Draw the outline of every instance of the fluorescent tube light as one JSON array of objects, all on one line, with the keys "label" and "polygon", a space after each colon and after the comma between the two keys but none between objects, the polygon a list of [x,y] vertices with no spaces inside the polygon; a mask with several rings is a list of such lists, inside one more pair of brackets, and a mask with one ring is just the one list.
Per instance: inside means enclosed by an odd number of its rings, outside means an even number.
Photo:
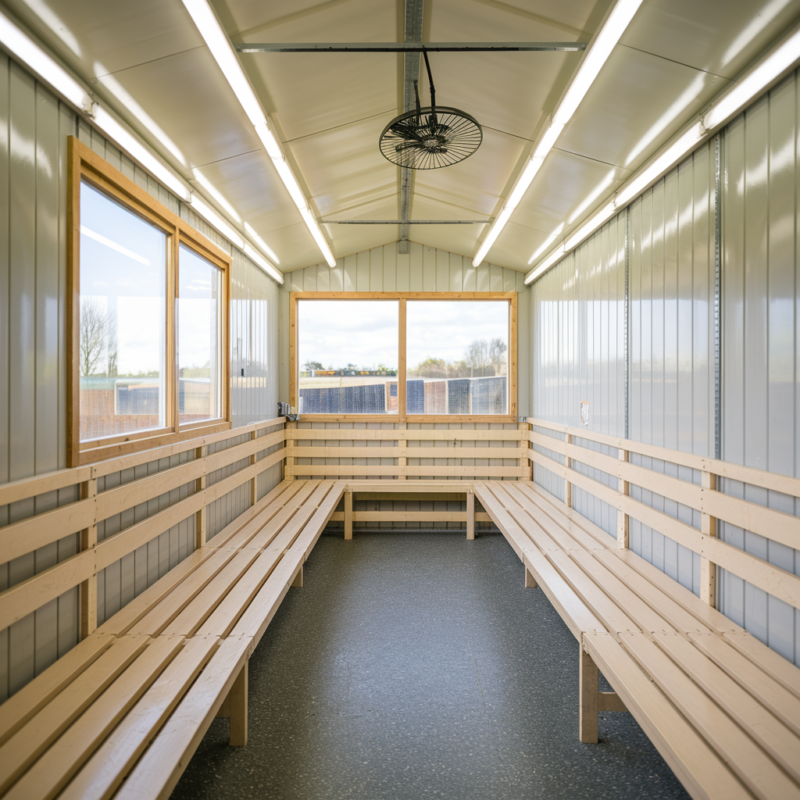
[{"label": "fluorescent tube light", "polygon": [[551,266],[563,257],[565,253],[565,248],[563,244],[555,250],[535,269],[528,273],[524,280],[524,284],[528,285],[546,271]]},{"label": "fluorescent tube light", "polygon": [[42,80],[76,107],[87,113],[91,113],[93,101],[87,90],[47,53],[5,15],[0,12],[0,44],[21,62],[29,66],[37,75]]},{"label": "fluorescent tube light", "polygon": [[336,263],[328,243],[314,216],[309,210],[309,203],[283,153],[282,148],[225,32],[207,0],[182,0],[185,6],[232,89],[254,127],[257,134],[272,161],[293,201],[296,205],[327,262],[333,267]]},{"label": "fluorescent tube light", "polygon": [[150,149],[143,143],[124,125],[120,122],[101,106],[95,106],[94,122],[104,133],[129,154],[181,199],[188,202],[191,197],[189,189],[177,175],[154,155]]},{"label": "fluorescent tube light", "polygon": [[240,223],[242,221],[240,216],[229,202],[203,174],[196,168],[193,172],[195,180],[199,183],[214,200],[220,204],[231,217]]},{"label": "fluorescent tube light", "polygon": [[307,208],[299,210],[317,244],[324,256],[328,265],[332,268],[336,266],[336,260],[318,224],[316,219],[310,209]]},{"label": "fluorescent tube light", "polygon": [[563,129],[573,115],[640,6],[643,0],[619,0],[586,52],[578,70],[554,112],[550,123],[543,132],[531,157],[481,245],[472,264],[477,267],[483,260],[532,182],[547,155],[555,144]]},{"label": "fluorescent tube light", "polygon": [[534,253],[529,260],[529,265],[548,249],[562,231],[565,226],[563,221]]},{"label": "fluorescent tube light", "polygon": [[473,260],[473,266],[478,267],[482,262],[491,247],[499,235],[513,211],[513,208],[504,207],[487,234],[476,255]]},{"label": "fluorescent tube light", "polygon": [[265,272],[282,286],[284,282],[283,274],[279,271],[271,264],[247,242],[245,242],[243,250],[245,254],[261,268]]},{"label": "fluorescent tube light", "polygon": [[252,124],[256,126],[266,121],[261,105],[246,76],[231,45],[214,12],[206,0],[182,0],[185,6]]},{"label": "fluorescent tube light", "polygon": [[711,130],[721,124],[744,108],[746,104],[796,62],[800,53],[800,28],[791,34],[740,81],[721,97],[704,116],[703,123],[706,129]]},{"label": "fluorescent tube light", "polygon": [[553,115],[554,122],[565,126],[580,104],[635,14],[643,0],[619,0],[594,39],[586,53],[575,77],[571,82],[561,102]]},{"label": "fluorescent tube light", "polygon": [[92,230],[84,225],[80,225],[80,232],[81,234],[98,242],[113,250],[117,251],[125,256],[146,266],[151,266],[150,260]]},{"label": "fluorescent tube light", "polygon": [[245,222],[244,226],[247,233],[256,243],[271,261],[277,265],[281,264],[279,260],[263,239],[253,228],[249,223]]},{"label": "fluorescent tube light", "polygon": [[196,194],[192,196],[191,207],[202,217],[225,236],[240,249],[244,248],[245,241],[241,235],[201,198]]}]

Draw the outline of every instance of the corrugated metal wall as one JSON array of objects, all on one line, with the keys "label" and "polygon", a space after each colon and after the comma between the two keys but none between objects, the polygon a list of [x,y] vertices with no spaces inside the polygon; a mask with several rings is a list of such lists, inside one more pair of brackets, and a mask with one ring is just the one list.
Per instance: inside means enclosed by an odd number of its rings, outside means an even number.
[{"label": "corrugated metal wall", "polygon": [[[612,435],[625,436],[624,410],[625,362],[624,357],[625,253],[626,215],[617,216],[533,285],[533,352],[534,368],[533,417],[574,427],[580,425],[580,405],[583,400],[589,404],[589,430]],[[616,510],[577,487],[573,491],[573,507],[609,533],[616,534]],[[563,482],[546,469],[535,464],[534,479],[563,500]],[[618,479],[575,461],[575,469],[615,487]],[[609,454],[608,448],[578,439],[577,444]],[[553,458],[553,452],[536,448]],[[549,433],[537,427],[539,433]]]},{"label": "corrugated metal wall", "polygon": [[[0,373],[6,388],[0,394],[0,483],[66,467],[66,359],[65,350],[66,238],[66,136],[73,134],[161,202],[230,253],[233,248],[185,206],[39,84],[22,67],[3,55],[0,61],[0,242],[0,318],[6,327],[0,338]],[[277,401],[279,287],[241,253],[234,249],[231,280],[232,408],[234,426],[273,416]],[[76,588],[0,634],[0,702],[78,642],[78,597]],[[186,556],[195,544],[189,519],[98,575],[98,616],[103,621]],[[77,535],[0,567],[0,591],[76,553]],[[185,497],[193,488],[188,485],[100,524],[97,536],[105,538]],[[0,508],[0,526],[75,500],[77,487]],[[248,506],[249,494],[235,491],[209,509],[209,532],[213,534]],[[99,492],[135,478],[133,470],[109,476],[98,486]],[[178,457],[136,468],[135,475],[151,474],[179,463]],[[279,464],[260,478],[259,490],[262,495],[280,480]]]},{"label": "corrugated metal wall", "polygon": [[[518,403],[521,414],[526,414],[529,407],[530,363],[530,311],[523,273],[487,264],[474,268],[471,258],[424,246],[412,242],[409,255],[397,254],[397,242],[339,259],[335,268],[322,264],[287,273],[281,299],[281,390],[283,399],[289,400],[289,292],[296,291],[413,291],[438,292],[483,291],[519,291],[518,304],[519,387]],[[355,510],[463,511],[463,502],[429,501],[359,501],[354,506]],[[498,424],[438,424],[422,425],[423,429],[502,429],[510,426]],[[428,459],[424,462],[438,466],[473,465],[475,460]],[[409,527],[464,527],[457,523],[405,523]],[[356,423],[352,427],[369,428],[394,428],[391,423]],[[337,423],[309,423],[313,428],[346,427]],[[516,459],[491,462],[498,466],[518,466]],[[330,464],[345,464],[354,460],[340,459],[327,459]],[[345,445],[349,443],[331,439],[327,446]],[[382,527],[397,528],[399,523],[379,523]],[[409,465],[419,465],[422,461],[409,458]],[[481,442],[466,443],[470,446],[489,445]],[[310,459],[301,459],[299,463],[311,463]],[[376,527],[375,523],[363,523],[369,527]],[[386,459],[387,466],[395,462]]]},{"label": "corrugated metal wall", "polygon": [[[717,210],[717,141],[711,140],[629,206],[628,273],[628,436],[634,440],[714,458],[718,443],[724,460],[795,476],[800,475],[800,407],[798,387],[800,360],[800,291],[798,253],[800,110],[800,82],[795,72],[720,134],[721,193]],[[577,425],[578,407],[571,387],[600,392],[606,379],[575,355],[598,335],[588,331],[589,312],[576,303],[572,278],[594,285],[601,260],[581,255],[591,239],[534,284],[531,298],[533,327],[533,414],[544,419]],[[728,616],[795,663],[800,663],[800,612],[721,569],[717,605]],[[693,591],[699,592],[699,557],[657,532],[630,520],[631,548]],[[797,575],[800,571],[798,552],[727,524],[720,525],[721,538]],[[796,515],[797,500],[772,492],[726,480],[720,490]],[[721,411],[716,406],[715,246],[721,247]],[[631,495],[699,529],[699,513],[632,486]],[[651,459],[637,459],[641,465],[699,484],[698,473]],[[563,498],[563,482],[536,468],[536,481]],[[592,508],[581,511],[609,531]],[[717,235],[714,215],[720,213],[721,235]],[[595,418],[590,404],[590,428]]]},{"label": "corrugated metal wall", "polygon": [[[800,266],[798,246],[800,174],[798,170],[800,123],[800,83],[797,72],[754,105],[726,130],[723,153],[723,381],[722,385],[723,417],[722,457],[728,461],[792,476],[800,476],[800,399],[798,389],[800,358]],[[800,663],[800,612],[738,578],[723,571],[720,577],[721,609],[736,622],[791,660]],[[728,524],[721,526],[721,538],[788,571],[800,573],[799,552]],[[790,514],[798,514],[797,500],[778,493],[726,480],[724,491]]]},{"label": "corrugated metal wall", "polygon": [[[715,143],[710,141],[640,197],[630,206],[629,275],[629,341],[630,363],[629,402],[629,439],[700,455],[714,457],[714,323],[713,314],[715,263]],[[699,594],[700,556],[635,520],[630,521],[630,548],[688,588]],[[638,487],[631,487],[631,496],[700,529],[700,514]],[[699,484],[700,474],[655,459],[633,456],[634,463]]]}]

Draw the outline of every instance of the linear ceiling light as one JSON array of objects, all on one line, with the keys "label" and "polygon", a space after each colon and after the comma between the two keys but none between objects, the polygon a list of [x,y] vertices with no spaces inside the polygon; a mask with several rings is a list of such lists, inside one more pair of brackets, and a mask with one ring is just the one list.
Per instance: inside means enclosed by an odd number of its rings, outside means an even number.
[{"label": "linear ceiling light", "polygon": [[289,193],[300,212],[315,241],[323,254],[329,266],[334,267],[336,262],[330,247],[310,208],[307,200],[286,159],[281,146],[229,40],[207,0],[182,0],[185,6],[257,133]]},{"label": "linear ceiling light", "polygon": [[779,42],[753,66],[742,75],[715,100],[701,118],[692,123],[635,176],[621,188],[614,198],[575,231],[564,244],[551,253],[527,274],[524,281],[526,286],[538,278],[565,255],[576,247],[598,229],[618,211],[638,196],[650,185],[681,161],[717,129],[732,119],[750,103],[800,62],[800,24]]},{"label": "linear ceiling light", "polygon": [[577,72],[555,110],[534,151],[524,168],[505,204],[485,238],[473,260],[473,266],[479,266],[496,240],[514,210],[521,200],[562,131],[580,104],[641,4],[643,0],[619,0],[592,41]]}]

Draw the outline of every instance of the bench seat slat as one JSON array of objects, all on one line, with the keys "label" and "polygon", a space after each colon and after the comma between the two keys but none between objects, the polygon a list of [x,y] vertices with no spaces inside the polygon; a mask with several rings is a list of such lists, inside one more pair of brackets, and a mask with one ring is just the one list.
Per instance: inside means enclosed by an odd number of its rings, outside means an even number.
[{"label": "bench seat slat", "polygon": [[751,791],[759,798],[800,798],[800,788],[753,740],[741,727],[737,724],[688,676],[662,651],[648,638],[642,634],[632,634],[621,637],[623,646],[638,662],[658,687],[714,748]]},{"label": "bench seat slat", "polygon": [[0,746],[75,679],[103,653],[115,641],[113,637],[95,633],[78,644],[23,688],[2,704],[2,714],[0,714]]},{"label": "bench seat slat", "polygon": [[[277,559],[291,543],[311,516],[330,488],[330,484],[318,484],[310,495],[297,508],[291,508],[291,503],[283,510],[295,512],[288,519],[282,514],[275,517],[253,540],[256,545],[238,551],[235,557],[204,589],[164,630],[165,634],[193,635],[256,560],[262,548],[267,547],[278,551]],[[282,517],[280,526],[276,521]]]},{"label": "bench seat slat", "polygon": [[146,748],[217,648],[219,641],[216,637],[195,637],[186,641],[183,648],[164,671],[149,688],[140,701],[86,763],[61,794],[59,800],[106,800],[111,797],[130,769]]},{"label": "bench seat slat", "polygon": [[[163,632],[171,632],[169,626],[206,591],[222,575],[231,575],[230,563],[241,555],[241,550],[232,548],[209,549],[210,557],[158,604],[152,607],[148,612],[130,631],[133,634],[157,635]],[[273,517],[264,521],[271,531],[279,529],[294,513],[311,490],[310,486],[303,486],[299,492]],[[263,525],[257,517],[252,524],[257,527],[253,535],[262,529]],[[185,634],[186,630],[179,631]]]},{"label": "bench seat slat", "polygon": [[247,637],[230,637],[224,640],[192,686],[114,796],[120,800],[166,800],[177,782],[233,685],[250,652],[251,642]]},{"label": "bench seat slat", "polygon": [[0,794],[6,791],[50,745],[127,667],[148,644],[147,637],[126,637],[118,640],[69,684],[68,691],[63,691],[46,705],[0,747]]},{"label": "bench seat slat", "polygon": [[[263,585],[271,576],[276,565],[284,553],[279,544],[277,550],[270,547],[259,554],[252,565],[203,623],[195,635],[227,636],[239,618],[251,604]],[[305,527],[303,531],[316,524],[315,519],[320,510],[329,506],[335,508],[341,494],[335,495],[330,491]],[[321,534],[324,522],[317,532]]]},{"label": "bench seat slat", "polygon": [[695,730],[611,635],[603,633],[587,635],[584,639],[586,650],[666,761],[693,797],[737,800],[741,798],[752,798],[753,794],[733,775],[726,764]]},{"label": "bench seat slat", "polygon": [[62,734],[4,796],[6,800],[44,800],[54,797],[65,785],[106,736],[136,702],[162,670],[175,656],[184,644],[183,639],[178,637],[160,637],[149,644],[136,659],[74,723]]},{"label": "bench seat slat", "polygon": [[639,630],[629,615],[606,594],[603,589],[591,582],[570,555],[565,551],[529,517],[516,500],[495,484],[490,486],[498,502],[504,504],[506,513],[514,519],[516,523],[545,554],[553,565],[582,601],[603,624],[606,629],[614,633],[629,630]]},{"label": "bench seat slat", "polygon": [[800,782],[800,738],[766,707],[735,681],[688,640],[677,634],[664,633],[653,636],[656,644],[686,673],[691,675],[693,681],[724,710],[740,724],[795,780]]}]

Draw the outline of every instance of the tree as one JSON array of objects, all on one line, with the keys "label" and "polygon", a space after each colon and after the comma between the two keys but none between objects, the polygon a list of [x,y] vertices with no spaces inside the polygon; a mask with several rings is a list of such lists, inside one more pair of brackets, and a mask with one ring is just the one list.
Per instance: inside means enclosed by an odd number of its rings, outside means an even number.
[{"label": "tree", "polygon": [[443,359],[437,359],[431,356],[427,358],[410,371],[410,374],[415,377],[442,378],[447,377],[448,370],[448,366]]},{"label": "tree", "polygon": [[313,370],[320,370],[324,369],[323,364],[317,361],[313,361],[309,360],[304,364],[304,368],[307,372],[311,372]]},{"label": "tree", "polygon": [[489,356],[495,375],[504,375],[507,371],[507,361],[505,355],[507,351],[507,345],[501,338],[493,338],[489,344]]},{"label": "tree", "polygon": [[105,373],[110,376],[115,376],[117,372],[118,351],[115,320],[94,300],[87,299],[81,301],[80,334],[79,352],[80,356],[80,374],[84,377]]},{"label": "tree", "polygon": [[507,346],[501,338],[495,338],[489,341],[485,340],[474,340],[467,349],[464,360],[470,371],[469,374],[473,377],[481,377],[505,374],[506,370],[505,354],[507,350]]}]

